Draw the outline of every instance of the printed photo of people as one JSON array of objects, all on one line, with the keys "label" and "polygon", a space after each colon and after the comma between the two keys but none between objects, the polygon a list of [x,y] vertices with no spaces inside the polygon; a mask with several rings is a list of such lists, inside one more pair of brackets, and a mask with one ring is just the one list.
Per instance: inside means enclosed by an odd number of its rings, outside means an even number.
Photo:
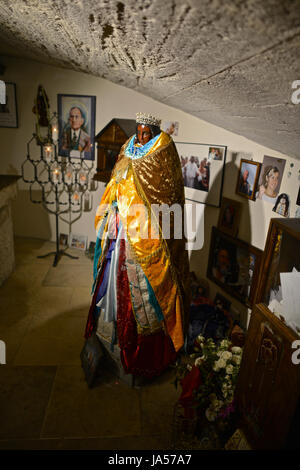
[{"label": "printed photo of people", "polygon": [[217,160],[221,161],[223,159],[224,149],[217,147],[209,147],[208,159],[209,161],[213,160]]},{"label": "printed photo of people", "polygon": [[191,188],[199,190],[208,192],[209,190],[210,167],[210,163],[206,157],[200,161],[199,157],[195,156],[185,157],[181,156],[181,164],[183,177],[185,186]]},{"label": "printed photo of people", "polygon": [[92,160],[94,159],[94,146],[93,144],[95,132],[95,96],[69,95],[58,95],[59,132],[59,149],[60,155],[67,156],[69,155],[75,158],[82,158]]},{"label": "printed photo of people", "polygon": [[276,202],[272,210],[278,214],[283,216],[285,217],[289,217],[289,213],[290,201],[289,196],[285,193],[281,193],[277,198]]},{"label": "printed photo of people", "polygon": [[237,189],[237,193],[245,196],[252,199],[254,195],[253,191],[255,191],[255,187],[258,176],[258,172],[261,164],[247,160],[241,160],[238,184]]},{"label": "printed photo of people", "polygon": [[173,122],[163,122],[161,128],[162,130],[171,136],[178,136],[179,128],[179,122],[175,121]]},{"label": "printed photo of people", "polygon": [[286,162],[286,160],[268,156],[264,156],[263,164],[261,170],[258,190],[256,194],[256,198],[273,204],[274,206],[276,203],[277,197],[279,193],[281,183]]}]

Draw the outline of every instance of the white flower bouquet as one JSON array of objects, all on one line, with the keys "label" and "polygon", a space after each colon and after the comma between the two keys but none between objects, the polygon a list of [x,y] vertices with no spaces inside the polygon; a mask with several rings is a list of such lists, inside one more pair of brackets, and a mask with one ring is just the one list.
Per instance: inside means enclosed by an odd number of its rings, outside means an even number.
[{"label": "white flower bouquet", "polygon": [[[218,346],[211,338],[207,339],[200,335],[196,338],[194,352],[190,357],[193,361],[193,365],[185,366],[183,373],[181,383],[184,389],[186,383],[189,383],[189,391],[193,396],[193,403],[209,422],[213,422],[220,419],[225,420],[229,417],[234,410],[234,393],[242,356],[242,348],[235,346],[227,339],[222,340]],[[189,377],[196,377],[192,381]]]}]

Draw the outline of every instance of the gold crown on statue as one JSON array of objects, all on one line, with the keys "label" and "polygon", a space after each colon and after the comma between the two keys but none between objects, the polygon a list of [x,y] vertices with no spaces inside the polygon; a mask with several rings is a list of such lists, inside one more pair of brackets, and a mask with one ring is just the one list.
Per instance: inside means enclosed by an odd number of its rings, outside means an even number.
[{"label": "gold crown on statue", "polygon": [[143,113],[137,113],[136,116],[136,122],[140,124],[150,125],[154,125],[155,126],[160,127],[161,121],[161,120],[157,118],[152,115]]}]

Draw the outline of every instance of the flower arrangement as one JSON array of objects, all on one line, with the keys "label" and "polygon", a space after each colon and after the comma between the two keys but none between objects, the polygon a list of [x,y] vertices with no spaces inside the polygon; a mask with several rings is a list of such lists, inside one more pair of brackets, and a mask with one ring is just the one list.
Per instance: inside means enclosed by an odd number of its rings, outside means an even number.
[{"label": "flower arrangement", "polygon": [[179,402],[186,408],[192,408],[197,409],[202,412],[210,423],[219,420],[226,421],[234,411],[234,392],[240,366],[242,355],[242,348],[234,345],[227,339],[223,339],[218,345],[210,338],[206,339],[200,335],[196,338],[194,345],[194,351],[189,357],[193,362],[186,365],[178,367],[179,378],[183,389]]}]

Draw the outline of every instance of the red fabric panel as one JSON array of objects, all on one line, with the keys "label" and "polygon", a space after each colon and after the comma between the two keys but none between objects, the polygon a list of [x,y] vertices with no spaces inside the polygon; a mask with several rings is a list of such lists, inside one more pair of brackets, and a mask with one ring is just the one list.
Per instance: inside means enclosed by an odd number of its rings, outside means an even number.
[{"label": "red fabric panel", "polygon": [[121,350],[121,359],[123,366],[125,372],[135,375],[141,375],[150,378],[161,374],[162,371],[168,367],[170,363],[174,362],[176,358],[176,353],[172,341],[162,330],[156,333],[149,335],[143,335],[137,334],[136,322],[132,310],[129,285],[125,262],[125,240],[121,240],[120,253],[117,282],[118,301],[117,316],[117,327],[118,343]]}]

